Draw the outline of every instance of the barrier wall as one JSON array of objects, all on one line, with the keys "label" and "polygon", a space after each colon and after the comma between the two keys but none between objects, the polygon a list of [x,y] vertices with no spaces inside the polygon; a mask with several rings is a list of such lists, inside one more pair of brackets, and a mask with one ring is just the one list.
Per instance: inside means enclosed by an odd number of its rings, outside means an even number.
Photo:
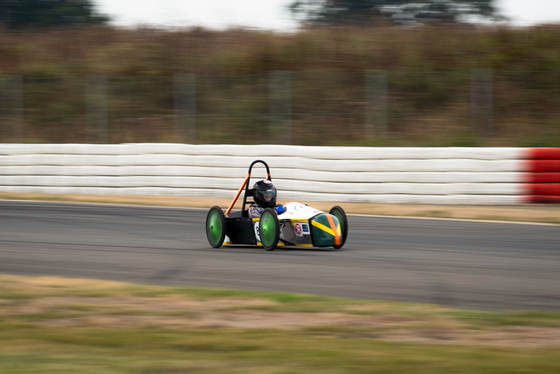
[{"label": "barrier wall", "polygon": [[[271,145],[244,146],[238,145],[136,144],[112,145],[70,144],[29,145],[25,144],[4,144],[0,146],[0,192],[150,195],[170,195],[232,198],[245,178],[249,164],[257,158],[269,163],[273,180],[279,189],[278,201],[362,201],[386,203],[463,204],[516,204],[530,202],[557,202],[560,195],[560,152],[532,150],[520,148],[404,148],[314,147]],[[253,182],[265,176],[264,168],[255,166],[252,177]],[[544,151],[546,157],[553,157],[550,166],[545,162],[536,161],[541,155]],[[534,196],[547,196],[541,199]]]},{"label": "barrier wall", "polygon": [[560,203],[560,148],[539,148],[535,149],[528,149],[526,153],[527,162],[525,168],[528,172],[526,181],[527,183],[527,200],[531,203]]}]

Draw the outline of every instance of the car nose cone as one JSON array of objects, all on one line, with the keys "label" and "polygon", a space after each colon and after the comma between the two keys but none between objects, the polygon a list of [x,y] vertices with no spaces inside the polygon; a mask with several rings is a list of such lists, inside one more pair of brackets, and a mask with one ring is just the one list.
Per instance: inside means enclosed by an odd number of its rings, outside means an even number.
[{"label": "car nose cone", "polygon": [[313,244],[316,246],[329,246],[340,245],[342,239],[340,223],[336,217],[330,214],[319,214],[310,219],[310,223],[313,240]]}]

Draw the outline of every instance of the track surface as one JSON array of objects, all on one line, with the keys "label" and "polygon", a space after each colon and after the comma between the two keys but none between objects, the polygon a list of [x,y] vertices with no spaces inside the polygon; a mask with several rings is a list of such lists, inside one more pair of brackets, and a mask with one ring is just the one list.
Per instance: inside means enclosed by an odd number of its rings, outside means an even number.
[{"label": "track surface", "polygon": [[560,226],[455,221],[447,220],[349,216],[350,233],[347,244],[342,250],[324,249],[281,248],[273,252],[249,246],[212,249],[206,241],[204,223],[207,210],[0,201],[0,273],[61,276],[104,279],[149,284],[179,286],[200,286],[296,292],[355,298],[433,303],[463,308],[489,310],[515,309],[560,310]]}]

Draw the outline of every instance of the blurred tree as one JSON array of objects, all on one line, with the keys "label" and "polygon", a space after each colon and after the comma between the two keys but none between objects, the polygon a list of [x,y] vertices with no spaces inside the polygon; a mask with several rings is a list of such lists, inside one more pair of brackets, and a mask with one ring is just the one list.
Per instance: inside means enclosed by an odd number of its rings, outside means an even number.
[{"label": "blurred tree", "polygon": [[390,22],[405,25],[412,25],[428,23],[468,23],[477,20],[502,20],[493,4],[495,0],[297,0],[289,6],[290,10],[295,17],[312,24],[327,25],[358,25],[367,26],[374,25],[380,22]]},{"label": "blurred tree", "polygon": [[92,1],[88,0],[0,0],[0,24],[8,29],[18,29],[32,27],[43,27],[69,25],[98,24],[102,24],[109,21],[109,17],[95,13]]}]

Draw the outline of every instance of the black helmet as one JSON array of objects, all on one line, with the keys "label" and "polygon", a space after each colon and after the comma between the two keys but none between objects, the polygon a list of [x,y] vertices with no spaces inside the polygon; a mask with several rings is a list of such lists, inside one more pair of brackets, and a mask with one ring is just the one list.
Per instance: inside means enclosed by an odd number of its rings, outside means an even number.
[{"label": "black helmet", "polygon": [[259,206],[264,207],[274,207],[276,203],[277,193],[277,189],[271,181],[267,180],[262,180],[255,183],[253,187],[253,196],[255,201]]}]

